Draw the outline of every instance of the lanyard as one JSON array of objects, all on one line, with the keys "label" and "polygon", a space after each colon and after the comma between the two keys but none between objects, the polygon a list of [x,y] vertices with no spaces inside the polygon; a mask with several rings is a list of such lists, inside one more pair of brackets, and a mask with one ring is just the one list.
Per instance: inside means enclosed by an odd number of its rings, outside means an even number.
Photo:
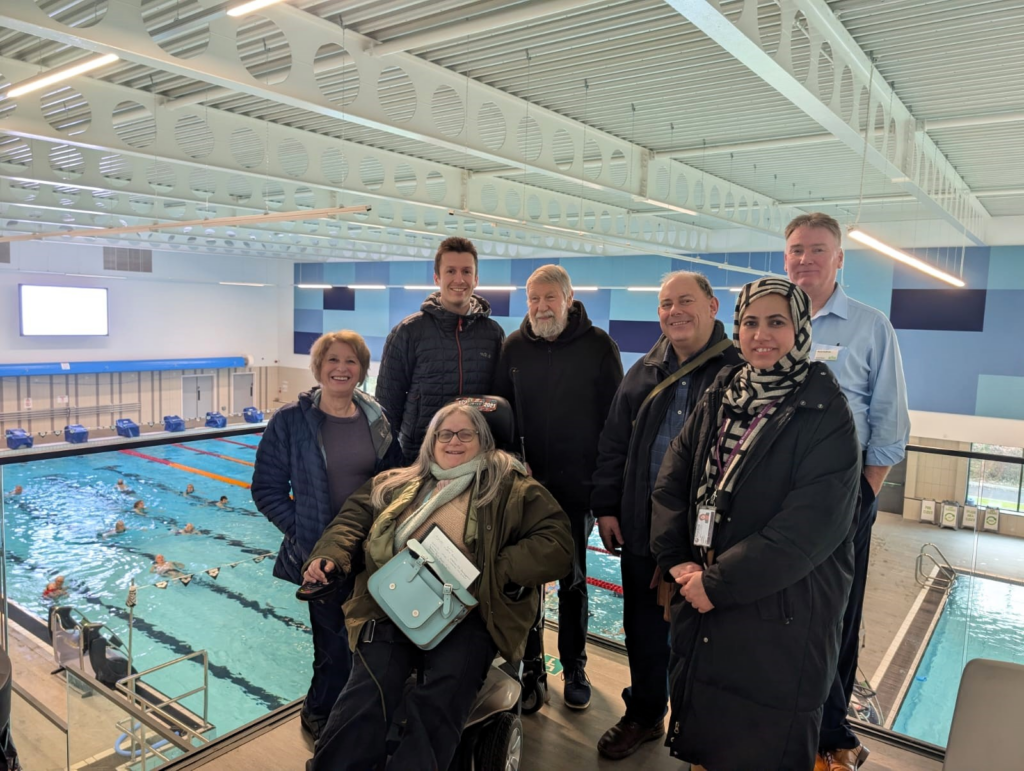
[{"label": "lanyard", "polygon": [[725,420],[720,428],[715,450],[715,459],[718,471],[718,483],[716,487],[720,489],[724,481],[725,475],[731,466],[737,453],[750,435],[768,412],[778,404],[779,400],[777,399],[765,406],[752,421],[742,436],[730,452],[723,466],[721,459],[721,446],[730,420]]}]

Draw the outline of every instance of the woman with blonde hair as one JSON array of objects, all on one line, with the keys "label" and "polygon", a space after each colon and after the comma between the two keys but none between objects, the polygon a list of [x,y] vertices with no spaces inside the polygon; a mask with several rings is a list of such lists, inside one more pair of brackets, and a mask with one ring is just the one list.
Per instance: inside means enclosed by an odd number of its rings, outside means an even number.
[{"label": "woman with blonde hair", "polygon": [[[297,401],[279,410],[271,419],[257,450],[251,493],[257,508],[282,532],[284,538],[274,566],[274,576],[301,585],[303,565],[315,543],[350,495],[374,475],[397,464],[401,458],[388,421],[377,401],[358,387],[366,379],[371,355],[363,337],[350,330],[326,333],[312,345],[310,368],[319,385],[300,395]],[[333,602],[309,604],[314,650],[312,681],[300,715],[303,728],[316,738],[351,670],[351,656],[346,643],[341,603],[344,593]]]},{"label": "woman with blonde hair", "polygon": [[[553,497],[511,456],[497,448],[483,415],[470,405],[450,404],[435,413],[413,466],[380,474],[351,497],[315,547],[306,566],[305,581],[324,583],[333,572],[356,577],[352,597],[344,604],[350,645],[357,655],[351,678],[337,701],[307,768],[319,771],[353,771],[387,767],[408,771],[448,769],[475,698],[497,651],[510,662],[522,658],[543,585],[564,575],[571,567],[572,543],[568,519]],[[435,647],[425,650],[413,644],[370,594],[369,578],[403,552],[409,542],[425,538],[436,527],[479,573],[464,589],[478,602]],[[406,716],[402,737],[388,762],[386,745],[387,733],[401,702]],[[416,685],[407,691],[406,685],[413,668],[419,671]]]}]

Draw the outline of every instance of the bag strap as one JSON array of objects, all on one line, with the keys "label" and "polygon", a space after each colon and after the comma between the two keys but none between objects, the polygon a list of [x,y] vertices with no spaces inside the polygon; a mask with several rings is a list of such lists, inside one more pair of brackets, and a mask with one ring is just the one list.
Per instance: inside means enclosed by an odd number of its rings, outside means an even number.
[{"label": "bag strap", "polygon": [[444,566],[440,561],[433,557],[427,549],[419,541],[410,538],[406,545],[410,553],[420,559],[424,559],[424,566],[433,573],[442,583],[451,585],[454,593],[464,605],[470,608],[474,607],[478,604],[476,599]]},{"label": "bag strap", "polygon": [[727,338],[720,341],[689,363],[681,367],[668,377],[656,385],[648,394],[637,411],[638,416],[644,407],[658,395],[684,377],[705,364],[709,360],[733,346],[733,341]]}]

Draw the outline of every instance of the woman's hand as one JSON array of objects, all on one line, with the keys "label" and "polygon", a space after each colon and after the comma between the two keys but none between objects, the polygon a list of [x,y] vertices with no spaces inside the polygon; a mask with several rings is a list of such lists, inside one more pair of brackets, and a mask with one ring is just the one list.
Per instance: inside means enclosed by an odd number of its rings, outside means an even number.
[{"label": "woman's hand", "polygon": [[704,570],[697,562],[684,562],[670,568],[669,573],[676,582],[681,584],[685,582],[679,580],[692,573]]},{"label": "woman's hand", "polygon": [[[323,584],[328,583],[330,579],[328,575],[336,570],[336,566],[331,560],[323,559],[315,559],[309,566],[305,572],[303,578],[303,583],[318,583]],[[324,566],[321,571],[321,564]]]},{"label": "woman's hand", "polygon": [[700,613],[706,613],[714,608],[703,587],[703,569],[689,573],[676,580],[681,586],[680,592],[686,601]]}]

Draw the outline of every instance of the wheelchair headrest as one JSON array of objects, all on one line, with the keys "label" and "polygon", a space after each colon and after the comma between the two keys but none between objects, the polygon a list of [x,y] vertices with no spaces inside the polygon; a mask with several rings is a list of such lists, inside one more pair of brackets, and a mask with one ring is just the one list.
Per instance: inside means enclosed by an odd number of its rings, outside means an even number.
[{"label": "wheelchair headrest", "polygon": [[510,452],[515,452],[515,426],[513,412],[510,404],[503,397],[491,395],[464,395],[452,399],[449,403],[463,404],[475,408],[483,414],[498,448]]}]

